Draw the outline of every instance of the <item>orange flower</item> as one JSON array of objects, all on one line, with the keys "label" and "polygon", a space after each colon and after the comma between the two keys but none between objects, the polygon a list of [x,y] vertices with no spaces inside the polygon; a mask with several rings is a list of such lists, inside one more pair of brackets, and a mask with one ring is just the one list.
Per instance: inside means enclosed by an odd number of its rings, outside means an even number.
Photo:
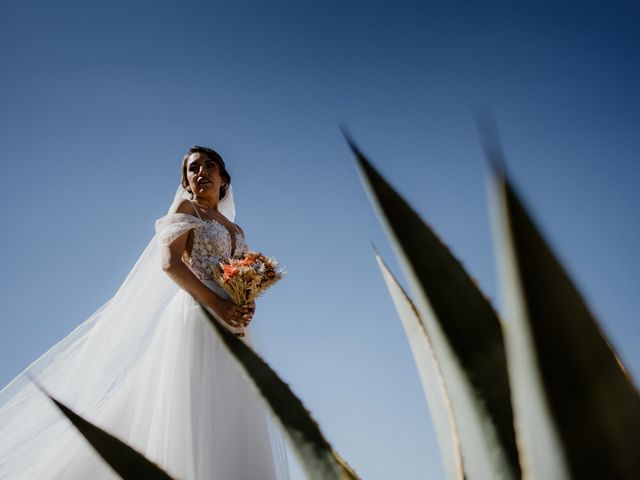
[{"label": "orange flower", "polygon": [[240,273],[239,270],[232,265],[222,265],[223,273],[223,278],[225,282],[227,282],[232,278],[236,276]]},{"label": "orange flower", "polygon": [[285,272],[279,271],[277,261],[273,258],[254,251],[250,251],[241,255],[222,259],[212,268],[215,279],[233,299],[239,305],[255,298],[281,278]]}]

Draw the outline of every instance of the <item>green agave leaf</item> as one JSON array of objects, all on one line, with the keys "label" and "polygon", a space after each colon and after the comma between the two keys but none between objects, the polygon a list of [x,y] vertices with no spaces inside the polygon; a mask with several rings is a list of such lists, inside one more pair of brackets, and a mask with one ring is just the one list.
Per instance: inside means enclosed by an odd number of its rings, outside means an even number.
[{"label": "green agave leaf", "polygon": [[262,397],[282,429],[287,435],[309,479],[328,479],[357,480],[358,476],[340,456],[332,448],[321,432],[319,427],[301,401],[261,357],[225,328],[211,313],[201,306],[203,311],[226,347]]},{"label": "green agave leaf", "polygon": [[520,470],[514,432],[509,386],[501,327],[496,313],[458,261],[432,231],[374,168],[354,144],[347,138],[356,159],[363,183],[382,223],[385,227],[415,296],[417,306],[432,341],[451,400],[452,410],[458,429],[465,473],[471,478],[519,478]]},{"label": "green agave leaf", "polygon": [[[502,286],[508,323],[506,339],[519,443],[522,447],[527,474],[534,478],[597,478],[640,479],[640,454],[637,443],[640,430],[640,396],[582,297],[538,230],[514,189],[503,173],[497,172],[494,184],[495,216],[500,248],[497,254],[501,264]],[[496,143],[486,148],[492,163],[492,154],[500,151]]]},{"label": "green agave leaf", "polygon": [[79,415],[45,391],[43,387],[33,382],[58,408],[64,414],[104,460],[122,479],[129,480],[147,479],[154,480],[173,480],[170,476],[157,465],[119,439],[94,425]]},{"label": "green agave leaf", "polygon": [[411,348],[429,406],[435,429],[443,462],[446,477],[453,480],[466,478],[464,474],[457,429],[451,408],[451,401],[441,372],[441,368],[431,344],[425,325],[412,301],[390,271],[380,256],[376,252],[375,257],[401,321]]}]

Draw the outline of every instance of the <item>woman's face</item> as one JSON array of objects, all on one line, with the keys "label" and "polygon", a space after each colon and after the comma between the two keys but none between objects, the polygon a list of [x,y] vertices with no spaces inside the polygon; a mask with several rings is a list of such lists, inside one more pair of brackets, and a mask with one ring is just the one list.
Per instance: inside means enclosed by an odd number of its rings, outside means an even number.
[{"label": "woman's face", "polygon": [[210,196],[218,198],[221,186],[223,185],[223,180],[220,174],[218,162],[199,152],[190,154],[186,162],[187,179],[188,183],[194,196]]}]

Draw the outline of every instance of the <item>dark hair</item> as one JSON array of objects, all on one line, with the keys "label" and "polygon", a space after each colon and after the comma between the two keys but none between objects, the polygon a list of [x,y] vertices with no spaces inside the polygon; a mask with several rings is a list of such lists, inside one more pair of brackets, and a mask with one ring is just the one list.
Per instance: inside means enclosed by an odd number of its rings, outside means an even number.
[{"label": "dark hair", "polygon": [[218,163],[221,177],[226,181],[226,185],[220,187],[219,200],[220,200],[224,197],[231,182],[231,177],[227,170],[223,159],[216,151],[208,147],[198,146],[192,146],[184,156],[182,163],[182,171],[181,184],[187,191],[193,195],[193,193],[190,188],[187,178],[187,161],[189,156],[194,153],[201,153],[208,157],[209,159]]}]

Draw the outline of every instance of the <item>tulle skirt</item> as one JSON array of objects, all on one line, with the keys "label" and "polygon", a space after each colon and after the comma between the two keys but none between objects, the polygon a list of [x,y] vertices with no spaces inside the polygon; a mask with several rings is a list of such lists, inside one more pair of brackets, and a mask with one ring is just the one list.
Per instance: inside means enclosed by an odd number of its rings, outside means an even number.
[{"label": "tulle skirt", "polygon": [[[146,351],[115,392],[97,409],[91,412],[77,411],[87,419],[121,439],[159,465],[176,479],[265,480],[289,478],[281,439],[270,423],[266,410],[258,395],[217,337],[207,318],[193,298],[180,289],[161,314],[158,327]],[[29,461],[29,467],[21,473],[21,478],[46,479],[108,479],[119,478],[70,424],[62,422],[40,439],[42,451]]]}]

